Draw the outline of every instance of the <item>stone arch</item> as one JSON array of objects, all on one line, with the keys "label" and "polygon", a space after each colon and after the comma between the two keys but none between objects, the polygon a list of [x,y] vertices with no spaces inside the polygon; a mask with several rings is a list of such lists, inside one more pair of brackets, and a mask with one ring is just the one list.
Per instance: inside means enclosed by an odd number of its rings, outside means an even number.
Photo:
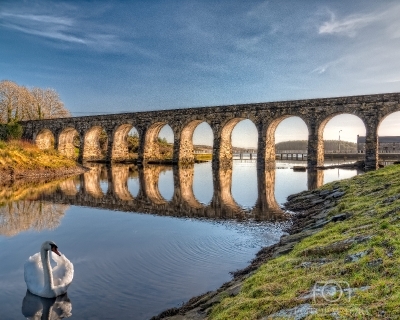
[{"label": "stone arch", "polygon": [[40,149],[43,150],[54,148],[55,141],[54,134],[48,129],[41,129],[36,136],[35,141],[36,146]]},{"label": "stone arch", "polygon": [[[378,153],[400,153],[400,139],[394,137],[400,136],[400,127],[397,125],[400,121],[400,111],[392,111],[394,112],[389,112],[384,115],[380,120],[377,127],[378,143],[379,141],[378,148]],[[382,138],[386,136],[387,137],[393,136],[391,138]],[[383,126],[381,125],[386,124]]]},{"label": "stone arch", "polygon": [[63,130],[59,135],[58,140],[58,151],[62,154],[70,158],[77,158],[77,156],[75,150],[74,140],[75,136],[79,135],[78,131],[75,128],[69,127]]},{"label": "stone arch", "polygon": [[186,124],[180,134],[180,141],[179,146],[178,161],[182,163],[195,163],[194,149],[193,136],[196,129],[200,124],[205,123],[211,128],[207,122],[203,120],[193,120]]},{"label": "stone arch", "polygon": [[153,161],[157,161],[162,160],[162,156],[160,152],[159,146],[157,142],[159,134],[162,128],[166,125],[168,125],[168,123],[164,122],[156,122],[151,125],[147,130],[145,134],[144,145],[144,149],[143,158],[144,162]]},{"label": "stone arch", "polygon": [[[382,117],[379,121],[377,129],[378,133],[380,132],[381,126],[383,122],[388,122],[386,121],[391,120],[387,118],[392,118],[393,116],[397,118],[400,118],[400,110],[396,110],[398,111],[393,111],[389,112],[382,116]],[[400,128],[398,126],[399,121],[396,120],[398,119],[394,119],[392,120],[393,124],[389,124],[390,127],[395,125],[396,123],[396,128]],[[387,135],[385,134],[384,134],[382,135]],[[399,134],[397,135],[400,135],[400,133]],[[399,132],[400,130],[398,130]],[[381,135],[380,133],[379,135]]]},{"label": "stone arch", "polygon": [[[126,124],[119,125],[114,131],[113,135],[113,139],[111,156],[111,160],[114,161],[118,161],[129,160],[130,158],[128,147],[128,133],[135,127],[131,124],[126,123]],[[139,140],[140,142],[140,138],[139,136]]]},{"label": "stone arch", "polygon": [[325,128],[329,121],[330,121],[337,116],[344,115],[348,115],[357,117],[363,123],[365,130],[367,130],[367,126],[362,116],[356,113],[342,112],[337,112],[339,113],[335,113],[331,114],[321,121],[321,122],[318,127],[318,131],[317,152],[317,163],[321,166],[324,162],[324,156],[325,152],[324,147],[324,134]]},{"label": "stone arch", "polygon": [[[236,152],[238,152],[241,160],[243,155],[243,150],[246,154],[248,152],[250,159],[252,159],[252,155],[255,149],[257,149],[258,137],[258,131],[255,123],[253,120],[246,118],[248,119],[243,119],[236,124],[232,130],[231,137],[231,142],[232,148],[244,148],[248,150],[236,149]],[[246,145],[243,145],[243,140],[246,141]],[[251,135],[255,134],[255,136]]]},{"label": "stone arch", "polygon": [[[101,150],[100,141],[100,136],[104,130],[101,126],[96,125],[96,126],[91,127],[88,131],[87,130],[84,136],[83,147],[83,159],[86,160],[102,160],[105,158],[104,151]],[[105,145],[107,146],[107,142]]]},{"label": "stone arch", "polygon": [[293,117],[297,117],[301,119],[306,125],[308,129],[309,133],[310,131],[309,125],[308,123],[302,116],[295,114],[288,114],[272,120],[270,124],[268,126],[266,132],[266,139],[265,155],[264,155],[266,163],[274,163],[276,158],[275,145],[275,136],[276,130],[280,123],[284,120]]}]

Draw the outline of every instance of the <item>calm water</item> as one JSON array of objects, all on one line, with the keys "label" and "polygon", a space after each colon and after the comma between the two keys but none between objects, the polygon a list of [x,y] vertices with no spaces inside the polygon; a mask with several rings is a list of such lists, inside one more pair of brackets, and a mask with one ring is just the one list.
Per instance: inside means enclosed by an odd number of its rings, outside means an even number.
[{"label": "calm water", "polygon": [[[216,288],[230,279],[230,271],[245,267],[261,247],[275,243],[282,233],[281,228],[288,222],[280,207],[288,195],[332,181],[357,175],[357,171],[332,169],[321,172],[293,172],[288,164],[277,163],[278,169],[257,175],[256,164],[251,161],[234,161],[233,170],[213,172],[210,163],[198,164],[190,168],[151,166],[139,171],[135,166],[115,166],[110,169],[97,165],[80,177],[38,184],[9,186],[0,191],[0,248],[0,319],[24,319],[23,313],[45,313],[57,309],[73,319],[147,319],[165,309],[177,306],[191,297]],[[75,266],[75,275],[64,301],[53,302],[27,295],[22,266],[29,256],[39,251],[42,241],[53,239]]]}]

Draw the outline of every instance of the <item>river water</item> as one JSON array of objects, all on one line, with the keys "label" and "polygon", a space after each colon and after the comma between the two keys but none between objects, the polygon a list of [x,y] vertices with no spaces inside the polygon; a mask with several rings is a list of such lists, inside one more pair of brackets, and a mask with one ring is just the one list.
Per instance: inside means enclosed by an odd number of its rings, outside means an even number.
[{"label": "river water", "polygon": [[[356,170],[333,169],[315,172],[294,172],[290,163],[278,162],[275,170],[258,173],[254,160],[233,161],[233,169],[213,172],[210,163],[197,164],[187,168],[180,168],[156,165],[139,168],[133,165],[120,165],[109,168],[92,164],[89,172],[73,178],[2,187],[0,195],[0,319],[25,319],[23,317],[51,313],[54,319],[69,315],[73,319],[148,319],[165,309],[178,306],[193,296],[215,289],[231,278],[229,272],[245,267],[261,247],[277,242],[282,234],[282,228],[288,224],[287,215],[280,208],[288,195],[332,181],[358,175]],[[74,278],[67,295],[58,301],[43,299],[27,294],[23,269],[24,263],[30,255],[40,251],[40,245],[46,240],[53,240],[74,265],[75,271]]]}]

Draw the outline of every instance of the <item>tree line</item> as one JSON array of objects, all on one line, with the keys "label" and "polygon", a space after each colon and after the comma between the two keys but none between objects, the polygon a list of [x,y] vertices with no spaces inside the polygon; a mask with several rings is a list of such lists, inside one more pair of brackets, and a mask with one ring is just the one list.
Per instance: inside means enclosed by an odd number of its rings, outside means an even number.
[{"label": "tree line", "polygon": [[64,117],[71,117],[70,112],[65,108],[64,104],[60,99],[59,94],[54,89],[48,88],[44,89],[36,87],[30,88],[23,86],[21,86],[14,82],[9,80],[2,80],[0,83],[0,122],[7,124],[25,120],[29,120],[46,119]]},{"label": "tree line", "polygon": [[[335,140],[324,140],[324,150],[327,152],[337,151],[339,148],[340,143],[340,150],[344,151],[353,152],[357,152],[357,144],[352,142]],[[307,150],[308,146],[308,140],[294,140],[292,141],[287,141],[276,143],[276,151],[295,150]]]},{"label": "tree line", "polygon": [[19,139],[22,135],[22,127],[18,123],[19,121],[30,120],[46,119],[64,117],[71,117],[70,113],[65,107],[58,94],[54,89],[48,88],[44,89],[36,87],[30,88],[21,86],[14,82],[9,80],[2,80],[0,83],[0,140]]}]

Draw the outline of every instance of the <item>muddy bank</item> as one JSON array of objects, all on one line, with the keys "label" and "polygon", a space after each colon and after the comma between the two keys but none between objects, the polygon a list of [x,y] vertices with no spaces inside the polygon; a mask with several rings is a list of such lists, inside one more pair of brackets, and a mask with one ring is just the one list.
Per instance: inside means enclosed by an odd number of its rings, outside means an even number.
[{"label": "muddy bank", "polygon": [[219,303],[224,297],[237,295],[239,293],[244,281],[250,276],[264,263],[273,258],[289,253],[294,247],[299,242],[304,238],[309,236],[317,232],[325,225],[330,222],[339,223],[349,217],[345,214],[335,216],[328,218],[328,214],[335,206],[337,201],[345,194],[334,184],[331,190],[319,191],[321,190],[306,191],[295,195],[289,196],[285,208],[288,212],[292,214],[292,225],[286,230],[287,234],[282,236],[278,243],[260,250],[250,264],[246,268],[232,272],[233,278],[232,280],[224,284],[218,289],[193,298],[178,308],[172,308],[167,310],[152,318],[150,320],[168,319],[172,320],[189,319],[195,320],[202,319],[206,319],[212,307]]},{"label": "muddy bank", "polygon": [[351,163],[347,163],[334,165],[322,166],[318,166],[315,168],[322,170],[330,169],[334,168],[351,169],[357,169],[364,170],[365,168],[365,161],[361,160]]},{"label": "muddy bank", "polygon": [[25,169],[21,170],[20,169],[4,168],[0,168],[0,184],[6,184],[13,183],[17,181],[35,181],[45,179],[49,179],[80,174],[85,172],[90,169],[78,164],[74,167],[51,169],[45,169],[47,168],[30,170]]}]

